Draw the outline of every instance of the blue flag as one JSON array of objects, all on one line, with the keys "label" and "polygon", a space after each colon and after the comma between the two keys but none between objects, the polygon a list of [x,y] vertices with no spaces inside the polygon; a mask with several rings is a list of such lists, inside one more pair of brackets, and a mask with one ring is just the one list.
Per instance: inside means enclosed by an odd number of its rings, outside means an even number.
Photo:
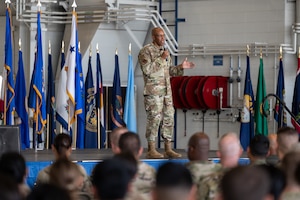
[{"label": "blue flag", "polygon": [[12,42],[11,21],[11,12],[10,8],[6,8],[6,24],[5,45],[5,64],[4,64],[6,71],[6,81],[7,85],[6,92],[6,100],[4,108],[5,108],[5,124],[8,125],[14,125],[14,121],[15,101],[15,93],[14,88],[15,90],[13,75],[14,72],[13,67],[13,57]]},{"label": "blue flag", "polygon": [[42,41],[42,37],[40,21],[40,12],[38,12],[37,17],[37,42],[36,63],[34,71],[33,69],[32,80],[32,84],[33,90],[32,95],[33,95],[30,99],[33,101],[28,102],[29,107],[33,109],[34,115],[34,122],[37,123],[35,128],[36,128],[37,133],[41,134],[46,123],[46,107],[44,91],[43,84],[44,86],[44,78],[43,73],[44,75],[43,62]]},{"label": "blue flag", "polygon": [[75,102],[76,100],[75,108],[75,112],[77,115],[77,132],[76,147],[80,149],[84,149],[84,141],[85,121],[85,105],[84,101],[85,95],[85,91],[82,68],[81,53],[78,52],[78,56],[76,57],[76,61],[75,80]]},{"label": "blue flag", "polygon": [[30,147],[29,134],[29,127],[28,114],[26,108],[26,85],[24,73],[23,60],[22,55],[22,51],[19,51],[18,74],[17,72],[15,89],[16,93],[16,96],[15,96],[18,101],[16,101],[16,111],[18,115],[21,120],[20,129],[20,133],[21,145],[22,149],[25,149]]},{"label": "blue flag", "polygon": [[136,106],[134,88],[134,72],[133,68],[132,57],[131,52],[128,56],[128,81],[127,86],[125,103],[124,110],[124,121],[128,129],[129,130],[133,132],[137,133],[137,125],[136,110]]},{"label": "blue flag", "polygon": [[292,117],[291,121],[296,130],[300,133],[300,124],[299,126],[300,120],[300,59],[298,56],[298,65],[296,78],[295,80],[294,91],[292,105],[292,113],[295,115],[296,119],[293,119]]},{"label": "blue flag", "polygon": [[241,115],[240,139],[242,147],[246,151],[248,146],[249,146],[251,140],[254,136],[254,118],[253,114],[254,106],[254,97],[250,72],[250,60],[248,55],[247,57],[247,66],[245,78],[244,94],[243,105],[243,109]]},{"label": "blue flag", "polygon": [[91,63],[91,56],[89,56],[88,69],[88,71],[86,77],[85,87],[86,91],[85,95],[86,107],[86,120],[85,141],[85,148],[96,148],[98,147],[97,142],[98,144],[97,129],[97,112],[95,95],[95,91],[94,87],[92,70]]},{"label": "blue flag", "polygon": [[[277,86],[276,95],[280,98],[282,102],[285,102],[285,91],[284,76],[284,72],[282,58],[280,58],[279,73],[278,72]],[[278,126],[278,128],[287,126],[286,116],[286,112],[284,110],[283,105],[280,104],[278,100],[276,100],[274,116],[274,118],[277,122]]]},{"label": "blue flag", "polygon": [[118,56],[116,53],[115,58],[115,67],[113,84],[111,101],[111,105],[110,109],[111,113],[111,130],[112,130],[118,127],[124,127],[125,125],[124,121],[123,120],[123,105],[121,89],[120,80],[119,67],[119,63]]},{"label": "blue flag", "polygon": [[48,58],[48,79],[47,92],[46,107],[48,118],[49,118],[47,126],[48,126],[49,141],[47,141],[50,147],[52,143],[53,144],[54,139],[56,135],[56,131],[55,112],[55,83],[53,78],[52,63],[52,56],[50,52],[49,51]]},{"label": "blue flag", "polygon": [[103,91],[103,82],[101,65],[100,56],[99,52],[97,52],[97,58],[96,62],[97,68],[97,76],[96,74],[97,79],[97,83],[96,100],[96,104],[98,112],[98,116],[97,118],[98,120],[97,125],[100,126],[101,140],[101,148],[105,148],[107,143],[106,142],[106,135],[105,116],[104,106]]}]

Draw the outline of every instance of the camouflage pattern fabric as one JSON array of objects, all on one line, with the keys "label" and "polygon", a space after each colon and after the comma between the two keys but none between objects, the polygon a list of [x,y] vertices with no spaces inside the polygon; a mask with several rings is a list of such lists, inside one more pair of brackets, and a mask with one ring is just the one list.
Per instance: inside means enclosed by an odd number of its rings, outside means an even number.
[{"label": "camouflage pattern fabric", "polygon": [[218,192],[219,190],[219,184],[222,178],[228,169],[221,168],[221,169],[216,172],[213,173],[203,177],[200,181],[199,188],[200,188],[197,193],[197,198],[200,200],[213,200]]},{"label": "camouflage pattern fabric", "polygon": [[192,175],[193,180],[194,184],[196,184],[198,192],[197,193],[197,199],[200,199],[200,192],[199,194],[200,188],[200,183],[204,177],[216,172],[220,171],[222,167],[219,163],[214,163],[210,161],[191,161],[187,163],[186,164],[187,169],[189,169]]},{"label": "camouflage pattern fabric", "polygon": [[172,66],[171,67],[172,63],[170,55],[167,59],[162,59],[161,55],[163,51],[163,47],[158,47],[152,43],[145,46],[140,50],[138,58],[143,73],[144,83],[144,100],[145,108],[147,116],[146,137],[149,141],[155,141],[157,134],[161,122],[162,120],[162,128],[161,133],[163,137],[170,141],[172,137],[173,133],[174,115],[174,110],[172,98],[172,93],[170,81],[170,76],[179,76],[183,75],[183,70],[178,66]]},{"label": "camouflage pattern fabric", "polygon": [[155,179],[156,173],[155,169],[151,166],[144,162],[139,162],[138,167],[138,171],[137,176],[133,182],[132,184],[134,189],[139,192],[139,193],[149,197],[150,199],[150,194],[152,190],[155,185]]},{"label": "camouflage pattern fabric", "polygon": [[300,192],[283,192],[281,196],[281,200],[299,200],[300,198]]}]

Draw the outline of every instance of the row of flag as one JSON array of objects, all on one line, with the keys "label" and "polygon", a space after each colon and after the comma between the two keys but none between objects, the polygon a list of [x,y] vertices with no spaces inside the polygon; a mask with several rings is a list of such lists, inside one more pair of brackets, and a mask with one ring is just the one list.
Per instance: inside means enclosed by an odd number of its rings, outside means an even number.
[{"label": "row of flag", "polygon": [[[267,117],[263,115],[262,107],[263,99],[267,96],[266,92],[266,88],[264,76],[264,69],[262,56],[261,55],[260,62],[258,78],[256,99],[254,101],[254,97],[250,73],[250,62],[249,55],[247,55],[247,66],[245,79],[244,98],[244,106],[242,112],[241,118],[240,137],[241,145],[245,151],[249,145],[252,138],[256,134],[268,135],[268,126]],[[300,133],[300,125],[299,127],[300,119],[300,58],[298,58],[298,64],[297,73],[294,90],[292,106],[292,112],[296,117],[294,120],[292,117],[291,121],[296,130]],[[282,53],[280,53],[279,64],[278,78],[277,79],[276,96],[282,101],[280,102],[285,102],[285,93],[284,72],[282,56]],[[277,98],[276,101],[274,111],[274,118],[277,123],[278,129],[287,126],[286,112],[283,105],[282,105]],[[268,111],[269,107],[267,100],[264,105],[264,109]]]},{"label": "row of flag", "polygon": [[[48,64],[48,75],[47,96],[45,92],[45,87],[43,53],[41,28],[40,19],[40,11],[37,12],[37,26],[36,49],[33,69],[28,99],[26,97],[26,87],[22,57],[22,52],[20,48],[19,55],[18,72],[16,78],[16,84],[14,86],[13,71],[11,19],[10,8],[7,6],[6,13],[5,57],[5,84],[4,123],[7,125],[15,125],[14,119],[16,111],[20,120],[20,134],[22,149],[30,148],[29,135],[29,126],[28,115],[26,107],[26,101],[33,112],[34,138],[35,145],[42,139],[41,135],[47,125],[47,146],[52,143],[55,136],[58,132],[56,126],[56,119],[65,130],[69,132],[72,137],[74,145],[78,148],[105,148],[107,144],[106,133],[106,127],[103,94],[103,81],[101,67],[100,54],[97,46],[97,56],[96,63],[97,67],[96,83],[94,86],[91,58],[91,53],[90,53],[88,65],[88,71],[84,82],[80,49],[78,40],[77,23],[77,14],[73,6],[70,42],[68,49],[66,58],[62,46],[61,63],[61,70],[58,85],[57,95],[55,98],[55,88],[52,67],[51,47],[49,43]],[[131,131],[136,132],[136,114],[135,107],[133,66],[131,54],[131,44],[130,46],[128,60],[128,83],[126,93],[124,119],[123,116],[123,103],[121,91],[120,80],[118,57],[117,52],[115,56],[115,70],[110,109],[111,114],[111,129],[122,126],[126,126]]]}]

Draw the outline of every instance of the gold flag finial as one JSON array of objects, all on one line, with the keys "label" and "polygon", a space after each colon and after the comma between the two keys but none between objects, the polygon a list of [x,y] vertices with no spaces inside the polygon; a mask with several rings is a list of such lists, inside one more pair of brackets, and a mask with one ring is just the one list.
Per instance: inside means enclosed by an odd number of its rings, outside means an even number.
[{"label": "gold flag finial", "polygon": [[62,41],[61,50],[62,53],[64,53],[64,41]]},{"label": "gold flag finial", "polygon": [[129,55],[131,55],[131,43],[129,43]]},{"label": "gold flag finial", "polygon": [[99,53],[99,51],[98,42],[96,45],[96,52]]},{"label": "gold flag finial", "polygon": [[260,58],[262,58],[263,57],[262,52],[262,48],[260,48]]},{"label": "gold flag finial", "polygon": [[18,43],[20,52],[21,50],[21,38],[19,38],[19,42]]},{"label": "gold flag finial", "polygon": [[283,55],[282,54],[282,46],[280,46],[279,54],[279,58],[282,59]]},{"label": "gold flag finial", "polygon": [[80,54],[80,40],[78,43],[78,51]]},{"label": "gold flag finial", "polygon": [[300,48],[299,46],[298,53],[298,58],[300,58]]},{"label": "gold flag finial", "polygon": [[115,54],[118,55],[118,51],[116,47],[116,49]]},{"label": "gold flag finial", "polygon": [[51,41],[49,39],[48,50],[48,54],[51,54]]},{"label": "gold flag finial", "polygon": [[248,57],[250,53],[250,48],[248,44],[247,46],[247,50],[246,51]]}]

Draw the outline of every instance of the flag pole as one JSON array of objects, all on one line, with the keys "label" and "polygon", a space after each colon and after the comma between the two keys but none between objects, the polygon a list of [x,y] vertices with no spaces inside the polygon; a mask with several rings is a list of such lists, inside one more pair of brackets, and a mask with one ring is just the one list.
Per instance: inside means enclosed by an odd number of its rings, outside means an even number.
[{"label": "flag pole", "polygon": [[[4,114],[3,119],[4,125],[8,124],[6,122],[7,104],[6,106],[7,100],[7,92],[6,94],[7,88],[7,69],[6,72],[6,76],[4,84],[5,88],[4,86]],[[7,8],[8,9],[9,9],[11,1],[9,0],[5,0],[5,1]]]},{"label": "flag pole", "polygon": [[[51,114],[47,113],[47,124],[46,139],[46,149],[49,149],[49,139],[50,125],[49,127],[50,123],[50,115]],[[48,54],[51,54],[51,42],[49,39],[48,48]],[[49,85],[49,81],[48,79],[48,83]],[[48,90],[47,92],[49,92]],[[49,93],[48,94],[49,96]]]},{"label": "flag pole", "polygon": [[[100,113],[100,106],[98,106],[97,111],[97,135],[98,141],[97,145],[99,150],[101,146],[100,142],[101,132],[100,125],[101,127],[101,121],[100,116],[101,118]],[[98,42],[96,45],[96,52],[98,55],[99,51]],[[97,88],[97,94],[99,89],[100,88]],[[98,102],[96,103],[100,105],[100,103]],[[97,75],[98,77],[98,74]],[[99,99],[100,101],[100,98]]]},{"label": "flag pole", "polygon": [[[61,49],[61,53],[64,53],[64,41],[62,41]],[[59,134],[63,132],[62,124],[60,124],[59,129]],[[62,58],[61,57],[61,59],[62,59]],[[61,71],[61,73],[62,73],[62,72]]]}]

